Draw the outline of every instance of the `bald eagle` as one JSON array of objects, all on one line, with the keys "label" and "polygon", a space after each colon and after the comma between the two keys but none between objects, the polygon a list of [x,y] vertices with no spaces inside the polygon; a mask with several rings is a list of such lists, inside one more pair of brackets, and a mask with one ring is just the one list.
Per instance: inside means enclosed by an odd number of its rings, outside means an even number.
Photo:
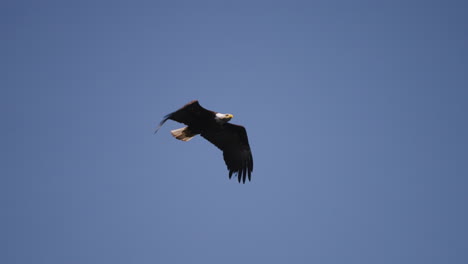
[{"label": "bald eagle", "polygon": [[233,114],[224,114],[208,110],[202,107],[197,100],[190,102],[178,110],[167,115],[163,119],[160,123],[155,132],[155,134],[168,119],[173,120],[188,126],[178,129],[172,130],[171,133],[177,140],[188,141],[199,134],[204,138],[220,149],[223,153],[224,160],[229,171],[229,180],[233,175],[237,175],[238,181],[245,183],[246,179],[251,180],[251,174],[253,170],[253,159],[246,131],[243,126],[227,123],[233,118]]}]

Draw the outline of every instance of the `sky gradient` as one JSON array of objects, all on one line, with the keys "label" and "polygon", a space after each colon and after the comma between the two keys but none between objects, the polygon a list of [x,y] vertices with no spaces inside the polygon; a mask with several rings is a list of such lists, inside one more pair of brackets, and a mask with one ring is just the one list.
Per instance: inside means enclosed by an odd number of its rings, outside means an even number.
[{"label": "sky gradient", "polygon": [[[279,1],[4,1],[1,5],[1,67],[2,147],[0,263],[282,263],[361,264],[468,263],[468,152],[468,103],[468,4],[460,1]],[[163,116],[196,98],[207,109],[235,115],[231,122],[246,126],[255,164],[251,182],[244,185],[230,179],[220,151],[200,137],[186,143],[173,139],[169,131],[183,125],[169,121],[154,136],[153,131]]]}]

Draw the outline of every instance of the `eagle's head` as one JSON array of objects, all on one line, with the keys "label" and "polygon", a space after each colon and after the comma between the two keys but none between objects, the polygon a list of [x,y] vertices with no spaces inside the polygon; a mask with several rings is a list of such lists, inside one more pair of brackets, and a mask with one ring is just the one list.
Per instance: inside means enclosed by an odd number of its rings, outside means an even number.
[{"label": "eagle's head", "polygon": [[233,115],[232,114],[228,114],[216,113],[215,119],[219,124],[223,124],[227,122],[233,118]]}]

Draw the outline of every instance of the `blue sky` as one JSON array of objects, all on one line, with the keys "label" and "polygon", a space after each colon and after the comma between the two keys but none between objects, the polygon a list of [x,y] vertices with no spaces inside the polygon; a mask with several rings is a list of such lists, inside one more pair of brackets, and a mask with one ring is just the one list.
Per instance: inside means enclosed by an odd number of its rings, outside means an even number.
[{"label": "blue sky", "polygon": [[[467,163],[468,63],[467,5],[461,1],[35,1],[8,1],[1,3],[1,55],[2,158],[0,263],[11,263],[389,263],[468,263]],[[154,136],[153,130],[164,115],[197,98],[205,108],[234,115],[232,122],[247,127],[255,164],[252,181],[243,185],[229,179],[220,151],[200,137],[186,143],[173,139],[168,131],[182,126],[170,121]]]}]

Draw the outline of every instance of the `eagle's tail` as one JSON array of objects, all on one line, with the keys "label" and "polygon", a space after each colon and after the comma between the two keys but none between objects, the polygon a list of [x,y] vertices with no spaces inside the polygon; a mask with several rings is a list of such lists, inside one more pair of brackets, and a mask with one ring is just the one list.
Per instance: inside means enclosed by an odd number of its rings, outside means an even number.
[{"label": "eagle's tail", "polygon": [[192,139],[193,137],[197,135],[197,134],[193,132],[187,127],[183,127],[183,128],[172,130],[171,133],[175,138],[184,141],[188,141]]}]

